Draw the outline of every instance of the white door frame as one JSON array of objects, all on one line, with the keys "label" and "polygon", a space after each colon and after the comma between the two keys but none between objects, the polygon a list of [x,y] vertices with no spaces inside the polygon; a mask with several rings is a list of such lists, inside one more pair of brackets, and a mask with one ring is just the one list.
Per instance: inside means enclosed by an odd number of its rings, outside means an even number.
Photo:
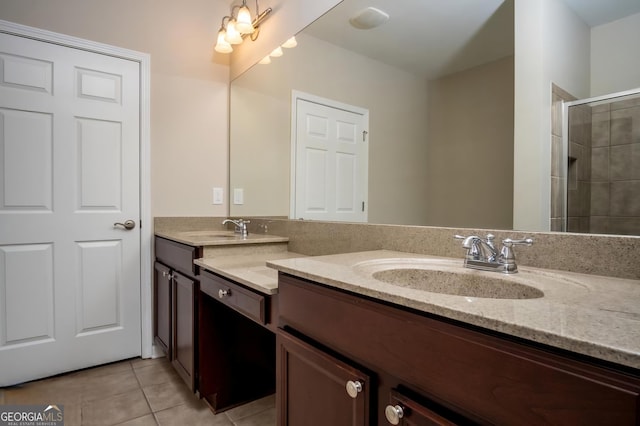
[{"label": "white door frame", "polygon": [[[295,208],[296,196],[295,192],[296,184],[296,159],[297,137],[297,101],[302,100],[323,105],[330,107],[360,114],[365,117],[367,132],[369,127],[369,110],[337,101],[296,90],[292,90],[291,99],[291,152],[290,156],[291,160],[290,169],[290,208],[289,219],[298,219],[295,214]],[[367,212],[368,210],[368,196],[367,198]]]},{"label": "white door frame", "polygon": [[140,67],[140,216],[140,248],[141,318],[141,357],[146,358],[153,356],[152,315],[152,285],[151,278],[153,226],[150,207],[150,54],[135,51],[36,28],[0,20],[0,32],[96,53],[138,62]]}]

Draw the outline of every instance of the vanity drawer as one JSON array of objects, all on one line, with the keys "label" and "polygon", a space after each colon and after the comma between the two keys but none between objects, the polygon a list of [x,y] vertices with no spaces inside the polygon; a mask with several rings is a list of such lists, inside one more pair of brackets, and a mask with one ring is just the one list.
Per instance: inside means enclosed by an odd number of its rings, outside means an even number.
[{"label": "vanity drawer", "polygon": [[207,271],[203,271],[201,277],[201,291],[249,318],[261,324],[265,324],[265,296],[241,286],[231,281],[214,274]]},{"label": "vanity drawer", "polygon": [[155,239],[155,251],[156,259],[167,265],[188,275],[194,276],[197,275],[198,267],[192,262],[197,258],[198,251],[196,247],[183,244],[163,238],[157,237]]}]

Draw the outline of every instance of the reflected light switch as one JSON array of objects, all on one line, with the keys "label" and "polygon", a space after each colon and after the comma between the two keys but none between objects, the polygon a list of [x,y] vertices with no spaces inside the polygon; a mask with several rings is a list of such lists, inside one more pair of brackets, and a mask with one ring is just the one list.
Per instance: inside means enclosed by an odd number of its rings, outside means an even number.
[{"label": "reflected light switch", "polygon": [[234,199],[233,201],[235,205],[242,205],[244,202],[244,192],[242,188],[234,188]]}]

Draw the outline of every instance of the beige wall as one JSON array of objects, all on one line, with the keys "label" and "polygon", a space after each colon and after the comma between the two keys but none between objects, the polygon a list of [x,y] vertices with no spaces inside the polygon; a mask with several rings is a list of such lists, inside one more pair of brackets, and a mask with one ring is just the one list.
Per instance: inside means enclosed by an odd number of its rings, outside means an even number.
[{"label": "beige wall", "polygon": [[640,50],[637,45],[640,38],[640,13],[622,19],[595,27],[591,31],[591,96],[598,96],[636,88],[640,88]]},{"label": "beige wall", "polygon": [[227,187],[227,107],[229,66],[219,62],[229,59],[214,57],[213,47],[219,19],[228,13],[228,0],[188,0],[179,2],[168,0],[109,0],[51,0],[43,1],[1,0],[0,5],[0,18],[14,22],[147,53],[151,55],[151,167],[152,171],[151,206],[153,216],[190,215],[227,215],[227,205],[215,206],[211,204],[213,186]]},{"label": "beige wall", "polygon": [[233,115],[242,103],[241,119],[231,121],[231,177],[232,187],[242,187],[245,192],[245,205],[239,206],[231,205],[231,215],[289,215],[291,89],[296,90],[369,110],[369,223],[426,224],[427,145],[426,141],[427,83],[421,78],[312,37],[298,36],[299,47],[286,51],[283,57],[276,59],[269,65],[257,65],[233,83],[231,109]]},{"label": "beige wall", "polygon": [[429,84],[428,159],[427,167],[428,197],[428,223],[437,226],[473,226],[486,228],[511,229],[513,221],[513,105],[514,101],[513,84],[514,75],[513,70],[514,58],[511,56],[433,81]]},{"label": "beige wall", "polygon": [[552,82],[577,97],[587,97],[589,90],[589,28],[560,0],[515,1],[515,108],[514,131],[514,230],[550,230],[551,196],[551,108],[552,103],[551,88]]}]

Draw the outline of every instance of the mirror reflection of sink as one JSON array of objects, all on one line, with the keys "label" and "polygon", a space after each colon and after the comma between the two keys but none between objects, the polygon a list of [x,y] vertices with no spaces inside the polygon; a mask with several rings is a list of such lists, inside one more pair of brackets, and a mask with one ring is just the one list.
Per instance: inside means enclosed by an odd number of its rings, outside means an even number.
[{"label": "mirror reflection of sink", "polygon": [[361,262],[353,266],[355,271],[380,281],[400,287],[434,293],[475,298],[504,299],[531,299],[544,297],[544,292],[536,287],[525,284],[527,280],[517,274],[507,275],[491,272],[477,271],[463,268],[461,260],[450,259],[416,258],[390,258]]},{"label": "mirror reflection of sink", "polygon": [[236,238],[237,234],[232,231],[187,231],[183,232],[179,232],[180,236],[190,239],[203,239],[201,240],[208,239],[206,240],[221,238]]},{"label": "mirror reflection of sink", "polygon": [[390,269],[372,273],[373,278],[393,285],[436,293],[469,297],[500,299],[530,299],[543,297],[544,293],[537,288],[514,282],[492,272],[483,274],[465,274],[428,269],[406,269]]}]

